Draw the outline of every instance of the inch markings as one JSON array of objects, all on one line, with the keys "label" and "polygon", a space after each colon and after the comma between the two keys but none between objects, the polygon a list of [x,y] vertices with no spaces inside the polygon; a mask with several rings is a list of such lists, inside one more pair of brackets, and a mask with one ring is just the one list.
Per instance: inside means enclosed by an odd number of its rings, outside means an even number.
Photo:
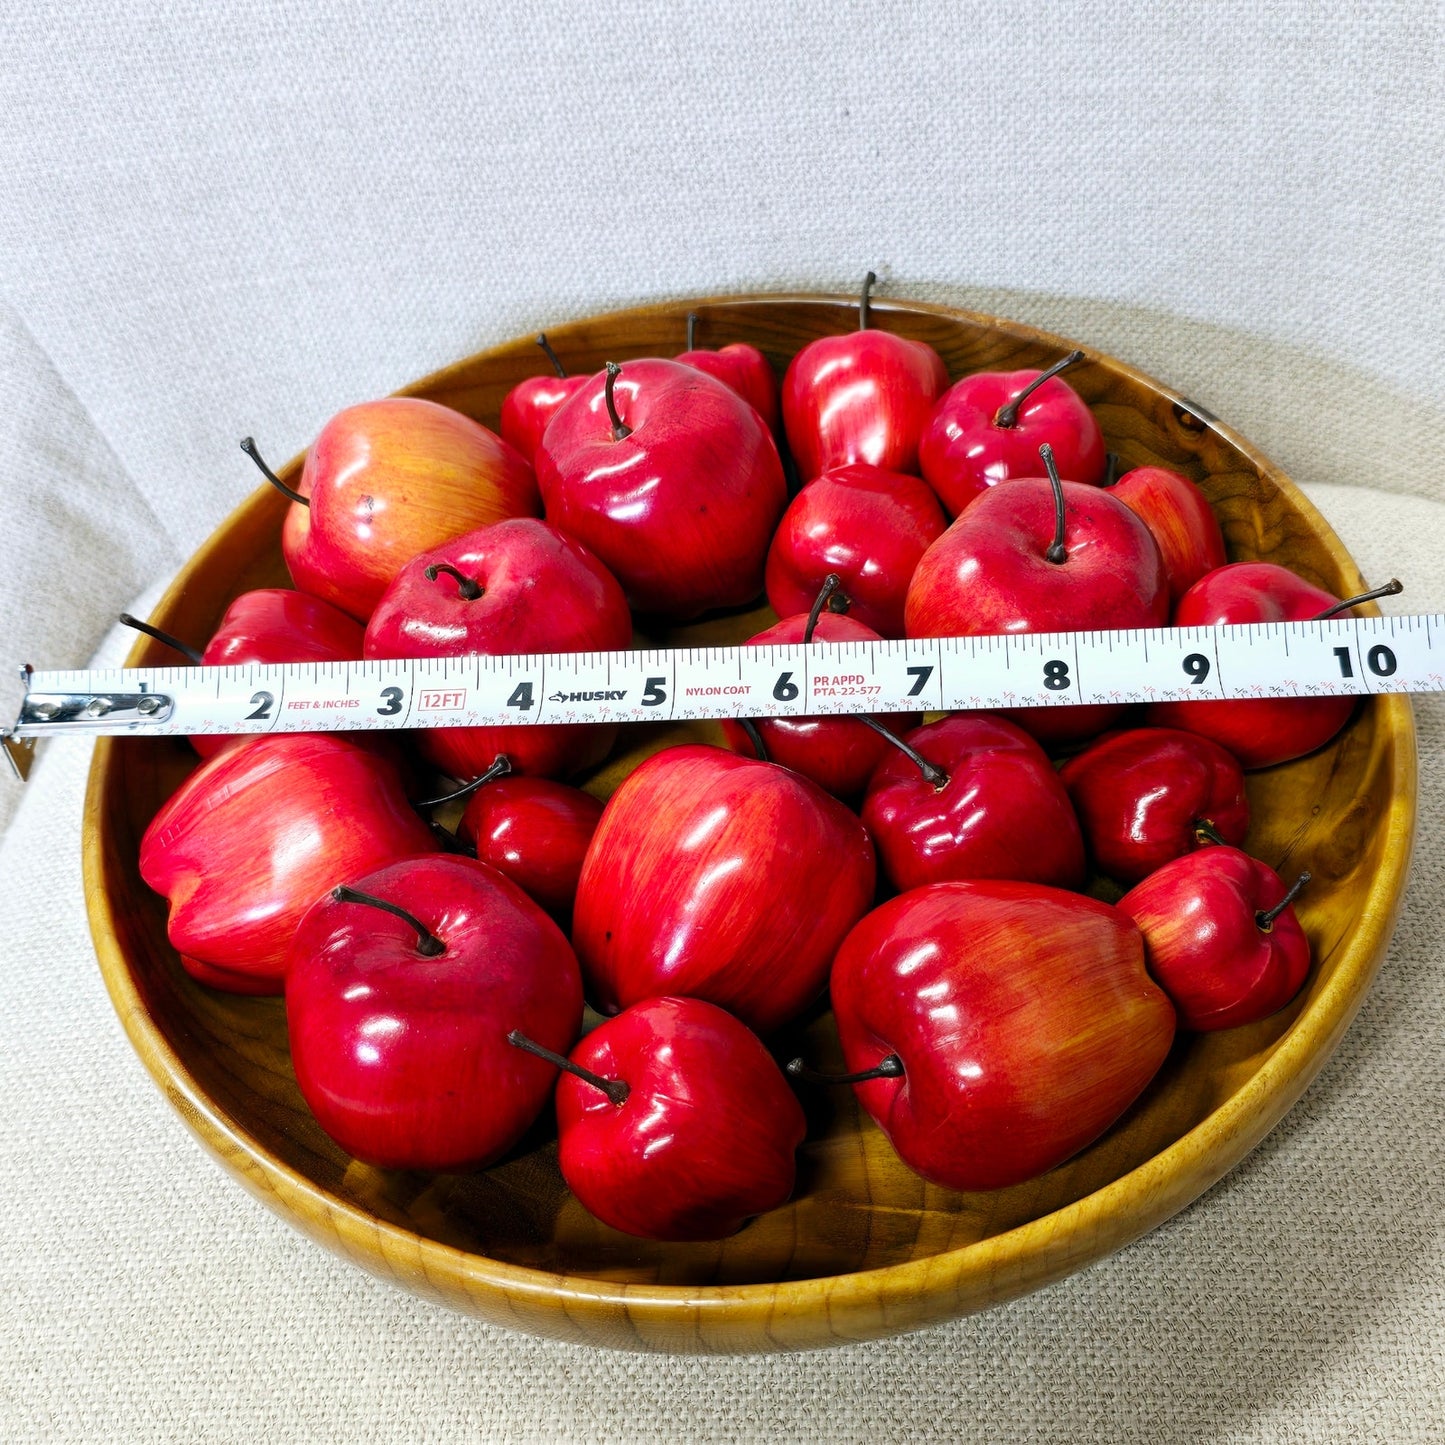
[{"label": "inch markings", "polygon": [[1269,624],[854,642],[363,662],[32,672],[12,738],[72,733],[226,734],[558,723],[601,723],[999,708],[1445,691],[1445,616],[1433,614]]}]

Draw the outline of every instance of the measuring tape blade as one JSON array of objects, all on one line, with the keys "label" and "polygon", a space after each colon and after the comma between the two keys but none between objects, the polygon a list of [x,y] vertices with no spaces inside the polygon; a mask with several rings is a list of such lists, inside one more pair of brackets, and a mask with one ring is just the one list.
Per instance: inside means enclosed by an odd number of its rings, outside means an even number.
[{"label": "measuring tape blade", "polygon": [[7,743],[50,735],[189,735],[649,721],[962,710],[1445,691],[1445,613],[1284,623],[928,639],[430,659],[36,672],[23,668],[28,690]]}]

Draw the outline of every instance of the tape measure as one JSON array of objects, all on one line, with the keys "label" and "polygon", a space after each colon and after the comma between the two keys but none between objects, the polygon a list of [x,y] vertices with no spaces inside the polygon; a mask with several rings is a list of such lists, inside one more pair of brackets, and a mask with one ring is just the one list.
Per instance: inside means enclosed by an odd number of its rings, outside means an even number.
[{"label": "tape measure", "polygon": [[23,777],[32,739],[49,735],[129,735],[250,734],[560,723],[610,723],[865,713],[926,712],[1099,704],[1445,691],[1445,613],[1261,624],[880,641],[402,660],[38,672],[22,667],[26,691],[15,725],[3,735],[7,753]]}]

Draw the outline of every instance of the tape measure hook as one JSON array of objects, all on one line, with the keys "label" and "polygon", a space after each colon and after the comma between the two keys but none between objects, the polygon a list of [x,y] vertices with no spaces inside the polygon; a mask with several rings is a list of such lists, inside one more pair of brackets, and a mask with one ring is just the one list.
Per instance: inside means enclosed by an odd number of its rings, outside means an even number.
[{"label": "tape measure hook", "polygon": [[[0,730],[0,740],[8,763],[17,780],[23,783],[27,780],[34,761],[34,740],[29,738],[23,739],[16,737],[11,730]],[[18,668],[24,693],[28,696],[33,668],[27,662]],[[22,699],[22,713],[24,706],[24,699]]]}]

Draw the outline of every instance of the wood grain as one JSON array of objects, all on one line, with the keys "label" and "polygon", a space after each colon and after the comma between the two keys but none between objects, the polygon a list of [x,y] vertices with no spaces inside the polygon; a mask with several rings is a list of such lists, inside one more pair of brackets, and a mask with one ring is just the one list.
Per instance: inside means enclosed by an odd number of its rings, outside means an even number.
[{"label": "wood grain", "polygon": [[[140,883],[135,858],[147,821],[195,760],[183,743],[99,739],[85,812],[85,886],[101,971],[140,1058],[196,1136],[253,1194],[319,1242],[407,1289],[509,1326],[560,1338],[632,1349],[728,1352],[810,1348],[904,1331],[1000,1303],[1055,1280],[1121,1247],[1190,1202],[1250,1150],[1292,1104],[1339,1042],[1382,958],[1401,903],[1413,835],[1416,790],[1414,729],[1408,699],[1382,696],[1363,703],[1350,727],[1326,750],[1250,779],[1255,821],[1247,848],[1286,874],[1308,867],[1317,880],[1299,909],[1317,958],[1304,994],[1282,1014],[1243,1030],[1181,1039],[1147,1094],[1101,1141],[1038,1181],[992,1194],[954,1194],[916,1179],[846,1095],[809,1096],[810,1127],[794,1201],[717,1245],[661,1245],[630,1239],[593,1221],[562,1186],[546,1119],[501,1166],[466,1177],[392,1174],[355,1164],[323,1135],[301,1101],[289,1064],[282,1002],[216,994],[189,981],[165,940],[165,904]],[[1093,352],[1068,378],[1095,408],[1109,445],[1130,464],[1168,464],[1201,482],[1222,522],[1232,558],[1277,560],[1342,596],[1363,589],[1358,571],[1326,524],[1286,478],[1237,435],[1184,398],[1121,363]],[[570,370],[598,369],[605,360],[682,350],[686,312],[697,310],[704,344],[750,341],[780,370],[806,341],[856,325],[856,304],[845,298],[763,296],[681,302],[586,320],[547,333]],[[285,499],[262,487],[228,519],[174,582],[153,620],[199,642],[240,590],[287,582],[278,542]],[[1074,344],[1014,323],[937,307],[876,300],[873,324],[932,343],[955,376],[972,370],[1047,365]],[[408,388],[495,426],[502,398],[517,380],[547,368],[529,337],[468,359]],[[656,748],[711,728],[629,728],[615,756],[588,784],[600,797]],[[831,1017],[820,1011],[778,1039],[778,1051],[838,1061]],[[772,616],[764,608],[687,628],[662,640],[741,641]],[[131,664],[162,661],[160,645],[141,638]],[[299,458],[282,475],[294,484]]]}]

